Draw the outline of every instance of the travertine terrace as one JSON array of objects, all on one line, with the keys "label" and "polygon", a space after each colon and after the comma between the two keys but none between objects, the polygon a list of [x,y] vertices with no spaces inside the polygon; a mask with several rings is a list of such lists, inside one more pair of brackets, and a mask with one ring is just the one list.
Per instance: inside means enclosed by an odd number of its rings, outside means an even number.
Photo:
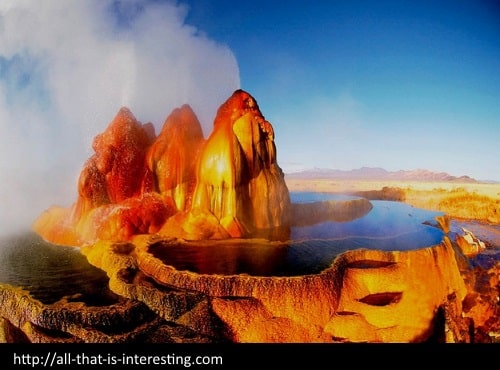
[{"label": "travertine terrace", "polygon": [[[34,230],[45,239],[59,245],[78,246],[91,264],[105,271],[109,277],[109,287],[118,302],[127,302],[121,311],[113,302],[108,309],[119,317],[125,315],[131,332],[120,336],[100,335],[99,318],[106,316],[106,310],[65,302],[46,308],[22,293],[2,288],[4,337],[40,341],[138,341],[144,340],[144,332],[154,333],[152,341],[308,342],[472,342],[474,329],[492,326],[489,320],[497,297],[494,269],[484,270],[482,293],[478,293],[474,284],[475,273],[468,258],[480,252],[467,238],[457,239],[449,233],[449,218],[443,217],[435,223],[446,234],[441,242],[415,251],[348,250],[333,260],[330,266],[319,273],[297,276],[266,276],[202,274],[179,270],[153,256],[152,247],[198,243],[222,243],[229,239],[250,242],[255,238],[270,246],[287,242],[291,227],[331,220],[342,222],[360,217],[371,210],[370,200],[385,194],[383,189],[372,194],[356,188],[358,199],[301,204],[292,204],[285,176],[278,164],[273,128],[261,112],[255,99],[244,90],[237,90],[218,109],[211,134],[205,139],[195,114],[187,104],[172,111],[157,137],[150,123],[143,124],[126,108],[122,108],[103,133],[96,136],[93,147],[95,153],[84,165],[79,179],[75,203],[69,208],[55,206],[43,212],[33,225]],[[55,325],[40,318],[45,314],[66,306],[76,312],[65,325]],[[95,312],[92,333],[87,333],[78,318],[86,312]],[[15,299],[29,300],[28,310],[16,310]],[[138,321],[134,323],[133,312],[138,312]],[[53,335],[42,335],[48,328]]]}]

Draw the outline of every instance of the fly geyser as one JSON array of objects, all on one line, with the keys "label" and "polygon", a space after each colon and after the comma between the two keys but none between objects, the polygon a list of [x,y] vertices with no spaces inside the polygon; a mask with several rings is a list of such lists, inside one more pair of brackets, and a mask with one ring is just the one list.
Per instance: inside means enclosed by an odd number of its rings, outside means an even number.
[{"label": "fly geyser", "polygon": [[[495,301],[491,299],[481,305],[471,277],[471,267],[450,230],[446,216],[434,226],[428,225],[400,233],[397,228],[390,248],[374,248],[390,235],[369,234],[332,235],[324,229],[361,219],[370,212],[377,217],[378,205],[361,196],[302,202],[289,193],[284,174],[278,164],[273,127],[262,114],[255,99],[244,90],[237,90],[217,109],[211,133],[205,138],[196,114],[187,104],[171,111],[157,136],[152,123],[140,123],[128,108],[121,108],[104,132],[96,136],[93,143],[94,154],[85,162],[78,181],[77,198],[69,208],[53,206],[42,213],[32,225],[37,236],[57,245],[76,246],[92,267],[105,272],[109,289],[97,295],[71,293],[54,303],[45,304],[29,296],[29,292],[0,285],[0,340],[52,341],[251,342],[416,342],[430,341],[471,342],[471,325],[481,325]],[[440,237],[411,248],[408,238],[425,240],[437,230]],[[94,307],[83,297],[108,297]],[[103,324],[110,314],[117,316],[110,328]],[[412,224],[418,221],[417,213],[405,211]],[[376,225],[368,224],[368,229],[380,229],[378,218]],[[21,300],[29,302],[27,309],[17,303]],[[89,316],[93,319],[88,322],[79,318]],[[497,281],[491,278],[488,287]]]},{"label": "fly geyser", "polygon": [[188,104],[174,110],[167,118],[159,135],[155,137],[153,124],[141,124],[127,108],[122,108],[104,132],[96,136],[93,143],[94,155],[87,160],[79,177],[77,201],[69,209],[53,206],[42,214],[34,223],[34,230],[47,240],[57,244],[79,246],[101,240],[126,241],[139,234],[151,234],[195,240],[285,234],[290,224],[290,199],[283,173],[277,163],[273,127],[263,116],[254,98],[243,90],[237,90],[218,109],[211,135],[204,140],[200,123]]}]

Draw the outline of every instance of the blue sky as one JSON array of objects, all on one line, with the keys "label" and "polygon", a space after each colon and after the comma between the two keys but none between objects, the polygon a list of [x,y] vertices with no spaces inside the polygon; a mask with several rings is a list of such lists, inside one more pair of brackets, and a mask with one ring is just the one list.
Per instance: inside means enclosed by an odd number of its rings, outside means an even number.
[{"label": "blue sky", "polygon": [[124,0],[0,1],[0,200],[0,231],[31,222],[42,210],[53,204],[70,205],[76,197],[78,176],[85,160],[93,154],[91,144],[94,137],[104,130],[122,106],[128,106],[140,122],[152,122],[159,131],[170,112],[184,103],[190,104],[200,119],[206,137],[211,131],[216,109],[239,87],[254,95],[264,115],[274,126],[279,164],[286,173],[317,167],[349,170],[366,166],[397,170],[429,169],[457,176],[468,175],[480,180],[500,180],[499,142],[500,138],[500,6],[498,1],[323,1]]},{"label": "blue sky", "polygon": [[207,1],[188,1],[190,8],[186,21],[193,24],[214,39],[228,45],[237,58],[242,87],[256,98],[265,116],[275,127],[279,163],[286,172],[313,167],[351,169],[365,166],[382,167],[391,170],[423,168],[458,175],[469,175],[478,179],[500,179],[500,159],[498,146],[500,139],[500,3],[484,1],[261,1],[247,2]]}]

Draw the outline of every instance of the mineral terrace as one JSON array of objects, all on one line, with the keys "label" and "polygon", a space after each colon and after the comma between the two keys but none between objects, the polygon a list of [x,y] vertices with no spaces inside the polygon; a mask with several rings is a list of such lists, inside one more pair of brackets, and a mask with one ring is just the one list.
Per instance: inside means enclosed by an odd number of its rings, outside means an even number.
[{"label": "mineral terrace", "polygon": [[0,339],[4,342],[322,342],[489,342],[498,340],[498,288],[499,264],[480,265],[475,258],[487,248],[472,233],[453,237],[449,231],[449,219],[444,215],[435,222],[445,235],[441,243],[417,250],[392,252],[355,248],[339,255],[320,273],[298,276],[267,276],[202,274],[177,269],[156,257],[153,251],[158,248],[214,244],[235,240],[245,244],[256,240],[269,245],[287,243],[291,227],[329,220],[340,221],[352,220],[369,212],[372,206],[367,198],[306,204],[292,204],[282,169],[278,166],[273,126],[263,116],[255,99],[245,91],[237,90],[218,109],[211,134],[205,139],[196,116],[188,104],[173,110],[157,136],[152,124],[139,122],[128,108],[122,108],[103,133],[96,136],[93,145],[94,153],[84,165],[79,178],[77,199],[70,208],[54,206],[42,213],[32,227],[44,239],[60,246],[77,246],[91,264],[105,271],[109,278],[109,299],[98,304],[72,296],[51,304],[44,304],[30,296],[29,291],[4,284],[0,286]]}]

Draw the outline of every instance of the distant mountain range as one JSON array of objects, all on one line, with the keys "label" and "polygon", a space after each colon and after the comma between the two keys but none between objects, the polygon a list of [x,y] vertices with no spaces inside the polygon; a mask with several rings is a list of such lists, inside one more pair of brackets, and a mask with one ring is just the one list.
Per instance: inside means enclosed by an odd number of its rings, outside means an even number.
[{"label": "distant mountain range", "polygon": [[427,170],[421,169],[405,171],[406,170],[392,171],[388,171],[382,168],[362,167],[362,168],[350,170],[342,170],[322,168],[317,168],[296,172],[286,174],[286,177],[292,179],[322,179],[357,180],[381,180],[385,181],[389,180],[398,181],[412,181],[445,182],[475,183],[479,181],[468,176],[463,176],[457,177],[444,172],[434,172]]}]

